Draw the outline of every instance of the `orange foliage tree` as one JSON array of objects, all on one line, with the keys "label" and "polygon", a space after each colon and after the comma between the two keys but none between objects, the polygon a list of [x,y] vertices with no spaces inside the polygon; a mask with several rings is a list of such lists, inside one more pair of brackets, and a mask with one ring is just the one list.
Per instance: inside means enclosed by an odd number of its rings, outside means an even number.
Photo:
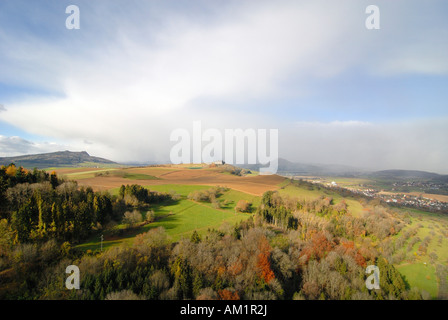
[{"label": "orange foliage tree", "polygon": [[233,292],[227,289],[223,289],[218,291],[219,298],[222,300],[240,300],[240,298],[237,291]]},{"label": "orange foliage tree", "polygon": [[311,241],[309,241],[306,247],[302,250],[301,256],[307,256],[305,263],[311,258],[321,259],[325,257],[334,247],[334,243],[329,241],[322,232],[317,232],[312,234]]},{"label": "orange foliage tree", "polygon": [[356,249],[353,241],[342,241],[340,247],[342,253],[352,256],[357,264],[365,268],[367,266],[366,261],[362,254]]},{"label": "orange foliage tree", "polygon": [[270,258],[270,254],[271,248],[266,238],[264,237],[260,240],[259,247],[260,253],[258,254],[258,258],[257,267],[259,272],[259,276],[267,283],[268,283],[273,279],[275,278],[274,272],[272,271],[269,259]]}]

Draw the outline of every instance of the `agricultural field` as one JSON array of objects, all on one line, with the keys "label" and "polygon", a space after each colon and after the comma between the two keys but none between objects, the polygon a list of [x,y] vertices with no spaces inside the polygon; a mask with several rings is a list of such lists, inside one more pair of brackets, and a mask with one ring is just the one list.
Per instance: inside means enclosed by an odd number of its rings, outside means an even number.
[{"label": "agricultural field", "polygon": [[279,184],[286,179],[275,175],[259,175],[239,176],[228,174],[218,167],[214,168],[206,168],[199,167],[195,169],[189,169],[183,166],[167,166],[157,167],[127,168],[104,169],[90,168],[91,169],[79,168],[71,168],[55,169],[56,173],[69,179],[77,180],[80,186],[90,186],[96,191],[102,191],[120,187],[122,185],[135,183],[147,186],[172,184],[195,185],[222,186],[253,195],[260,196],[265,192],[269,190],[275,190],[279,188]]},{"label": "agricultural field", "polygon": [[[222,207],[221,209],[231,212],[235,212],[235,206],[239,200],[245,200],[253,204],[254,211],[261,201],[261,197],[252,195],[239,191],[229,189],[221,195],[218,199],[221,203]],[[190,192],[197,190],[205,190],[210,188],[212,186],[205,186],[183,185],[170,184],[168,185],[160,185],[144,186],[152,191],[167,192],[169,193],[174,191],[179,194],[183,197],[187,197]],[[211,203],[204,203],[202,204],[211,207]],[[117,192],[115,188],[112,192]]]},{"label": "agricultural field", "polygon": [[410,192],[409,195],[411,195],[415,196],[420,197],[420,196],[425,198],[434,199],[440,201],[448,202],[448,196],[446,195],[432,194],[417,192]]},{"label": "agricultural field", "polygon": [[[261,196],[229,188],[217,200],[222,204],[220,209],[213,208],[212,204],[207,202],[196,202],[187,199],[188,194],[197,190],[205,190],[215,186],[220,186],[223,181],[222,176],[226,173],[221,173],[214,168],[210,170],[202,168],[191,169],[187,168],[168,168],[134,168],[124,171],[128,174],[143,175],[150,173],[157,175],[157,181],[152,181],[147,185],[149,179],[128,179],[124,184],[139,184],[152,191],[176,193],[181,196],[181,200],[174,204],[156,205],[150,208],[156,214],[156,221],[152,223],[126,233],[119,238],[106,236],[103,243],[103,249],[123,243],[131,243],[136,235],[160,226],[165,228],[174,242],[183,237],[188,237],[196,229],[201,235],[211,228],[218,228],[224,223],[231,225],[248,218],[250,214],[236,213],[235,207],[239,200],[245,200],[252,204],[252,212],[255,212],[261,201]],[[313,191],[301,186],[292,185],[288,179],[279,177],[275,179],[265,179],[269,182],[281,182],[263,186],[271,190],[278,190],[280,194],[294,198],[310,200],[317,199],[323,196],[332,197],[335,204],[343,200],[342,196],[322,188],[313,187]],[[214,173],[213,177],[218,177],[209,185],[186,184],[180,183],[168,183],[166,177],[191,177],[192,182],[211,176],[210,171]],[[76,170],[71,177],[81,177],[78,182],[84,181],[83,175],[90,174],[97,174],[96,178],[116,179],[118,175],[109,175],[109,177],[99,176],[98,173],[104,173],[104,170],[95,170],[84,172]],[[361,215],[364,208],[361,203],[353,199],[345,199],[350,212],[354,215]],[[96,250],[100,248],[99,236],[96,236],[77,247],[86,250]],[[116,187],[108,190],[112,195],[117,195],[120,188]],[[226,176],[236,180],[243,177]],[[246,190],[254,191],[249,184]],[[124,228],[124,225],[119,225],[115,228]],[[123,170],[116,170],[122,173]]]},{"label": "agricultural field", "polygon": [[[201,235],[211,228],[217,228],[225,223],[231,225],[248,218],[251,214],[235,213],[235,207],[239,200],[245,200],[252,204],[253,211],[259,205],[263,191],[279,189],[278,182],[286,180],[280,177],[262,176],[251,175],[249,178],[232,175],[222,172],[218,168],[190,167],[182,165],[179,166],[144,167],[138,168],[112,168],[105,169],[87,168],[63,168],[55,169],[57,173],[70,180],[76,180],[79,185],[91,186],[97,190],[106,190],[116,196],[120,185],[140,184],[152,191],[180,194],[181,198],[176,204],[156,205],[150,208],[156,214],[156,222],[125,232],[121,237],[104,235],[103,249],[126,243],[131,244],[136,235],[160,226],[165,228],[172,241],[176,241],[183,237],[188,237],[195,229]],[[220,209],[213,208],[211,203],[203,202],[195,202],[187,199],[188,194],[194,191],[208,189],[213,186],[223,186],[230,188],[217,199],[222,204]],[[77,247],[83,250],[99,250],[101,245],[99,235],[96,235]],[[124,228],[124,225],[119,225],[114,228]]]},{"label": "agricultural field", "polygon": [[[260,201],[260,198],[230,189],[222,194],[217,200],[228,203],[220,209],[214,209],[210,203],[202,202],[197,202],[187,199],[188,194],[197,190],[205,190],[211,188],[209,186],[179,185],[172,184],[168,185],[161,185],[146,187],[152,191],[167,192],[174,192],[180,195],[181,199],[175,203],[161,204],[155,204],[148,210],[153,210],[155,214],[155,221],[125,233],[121,237],[104,235],[103,250],[123,243],[132,244],[135,236],[141,233],[146,232],[153,228],[162,227],[166,230],[172,241],[177,241],[183,237],[190,237],[195,230],[200,234],[205,234],[208,229],[218,229],[225,225],[231,226],[241,221],[250,217],[250,214],[235,212],[235,206],[238,201],[243,199],[258,205]],[[100,235],[96,235],[84,243],[77,247],[83,250],[99,250],[101,245],[100,239]],[[118,187],[110,190],[111,194],[118,194]],[[124,228],[124,225],[118,225],[114,228]],[[145,216],[146,210],[141,212]]]}]

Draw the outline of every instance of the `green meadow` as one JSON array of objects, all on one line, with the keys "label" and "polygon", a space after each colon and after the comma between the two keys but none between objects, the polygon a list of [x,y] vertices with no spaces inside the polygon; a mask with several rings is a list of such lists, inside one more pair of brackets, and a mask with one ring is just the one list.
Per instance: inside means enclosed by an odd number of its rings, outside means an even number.
[{"label": "green meadow", "polygon": [[[448,239],[446,235],[448,232],[448,217],[442,214],[427,212],[415,209],[398,209],[409,214],[411,222],[405,228],[417,229],[417,233],[411,238],[418,239],[409,251],[406,245],[412,240],[410,238],[403,249],[406,254],[405,260],[400,263],[396,266],[400,273],[404,276],[411,287],[417,287],[428,292],[434,300],[439,296],[439,284],[441,280],[437,275],[435,266],[438,264],[444,265],[448,265]],[[418,250],[426,238],[428,242],[426,250]]]},{"label": "green meadow", "polygon": [[78,172],[62,174],[61,176],[69,180],[78,180],[92,178],[100,174],[106,174],[108,171],[109,175],[112,172],[119,170],[120,169],[114,168],[110,168],[106,169],[101,169],[89,171],[78,171]]},{"label": "green meadow", "polygon": [[167,233],[173,241],[177,241],[183,237],[190,237],[195,230],[200,234],[205,234],[208,229],[217,229],[225,222],[231,225],[233,225],[249,217],[249,214],[237,213],[231,213],[226,210],[214,209],[202,203],[198,203],[188,200],[181,200],[178,204],[171,206],[165,206],[155,211],[157,216],[163,216],[155,222],[147,225],[142,228],[144,232],[157,227],[164,227]]},{"label": "green meadow", "polygon": [[285,196],[295,197],[299,199],[303,199],[309,201],[317,199],[323,196],[332,198],[335,204],[338,203],[344,199],[347,205],[348,211],[354,216],[358,216],[362,215],[364,207],[360,202],[354,199],[348,198],[344,198],[340,195],[327,189],[321,188],[317,186],[312,186],[312,188],[290,184],[288,180],[280,184],[280,189],[278,190],[281,195],[287,195]]},{"label": "green meadow", "polygon": [[105,169],[101,169],[89,171],[80,171],[72,173],[62,174],[62,176],[68,179],[73,180],[79,180],[97,177],[97,176],[101,176],[120,177],[132,180],[160,180],[160,178],[151,175],[138,173],[132,173],[121,170],[117,168],[109,168]]},{"label": "green meadow", "polygon": [[[232,226],[241,221],[249,218],[252,215],[245,213],[236,213],[234,209],[237,202],[242,199],[252,202],[256,205],[260,203],[260,198],[230,189],[217,199],[222,203],[227,200],[227,204],[220,209],[213,208],[211,204],[206,202],[197,202],[186,199],[189,193],[196,190],[202,190],[211,188],[211,186],[183,185],[178,185],[172,184],[168,185],[147,186],[147,188],[153,191],[166,192],[175,192],[181,195],[181,199],[173,203],[157,204],[152,205],[149,209],[154,211],[156,217],[155,221],[135,229],[127,231],[122,235],[118,237],[108,237],[106,231],[103,243],[103,250],[121,244],[132,244],[136,235],[158,227],[163,227],[170,237],[172,241],[177,241],[183,237],[190,237],[195,230],[200,234],[205,234],[208,229],[217,229],[226,223]],[[101,246],[100,235],[96,234],[84,243],[76,247],[82,250],[99,250]],[[118,194],[118,187],[109,191],[113,194]],[[124,225],[119,225],[114,228],[124,228]],[[146,210],[141,213],[145,214]]]},{"label": "green meadow", "polygon": [[161,185],[154,185],[146,186],[144,187],[152,191],[164,192],[168,192],[169,193],[173,191],[179,194],[183,197],[187,197],[189,193],[190,193],[197,190],[205,190],[213,187],[212,186],[196,185],[191,185],[171,184],[165,184]]},{"label": "green meadow", "polygon": [[413,264],[407,264],[396,267],[404,277],[411,287],[416,287],[429,293],[433,299],[437,298],[438,292],[438,285],[435,271],[435,267],[429,264],[417,263]]},{"label": "green meadow", "polygon": [[[233,213],[235,211],[235,207],[239,200],[245,200],[251,203],[254,211],[261,201],[261,197],[251,195],[240,191],[229,189],[222,194],[222,195],[218,197],[218,200],[221,204],[223,210],[228,211]],[[166,185],[158,185],[144,186],[150,190],[162,192],[175,192],[179,194],[185,199],[189,193],[198,190],[205,190],[213,187],[212,186],[192,185],[186,185],[168,184]],[[212,208],[211,203],[201,202],[202,205]]]}]

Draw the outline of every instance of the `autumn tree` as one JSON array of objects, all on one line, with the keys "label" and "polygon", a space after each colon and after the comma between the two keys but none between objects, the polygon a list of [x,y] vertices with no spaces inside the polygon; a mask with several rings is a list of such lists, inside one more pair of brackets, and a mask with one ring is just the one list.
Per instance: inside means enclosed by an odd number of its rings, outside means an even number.
[{"label": "autumn tree", "polygon": [[238,292],[227,289],[223,289],[218,291],[219,299],[222,300],[240,300],[240,298],[238,294]]},{"label": "autumn tree", "polygon": [[13,177],[15,176],[17,172],[17,168],[16,168],[15,164],[11,163],[13,164],[11,164],[7,167],[6,168],[5,172],[8,176]]},{"label": "autumn tree", "polygon": [[272,271],[270,261],[271,248],[268,241],[265,237],[264,237],[260,239],[259,246],[259,251],[257,263],[258,272],[260,277],[265,283],[269,284],[271,280],[275,278],[274,272]]},{"label": "autumn tree", "polygon": [[133,212],[128,211],[124,213],[123,219],[123,223],[127,225],[129,227],[133,227],[139,223],[143,221],[142,215],[139,211],[135,210],[131,211]]},{"label": "autumn tree", "polygon": [[305,262],[309,259],[316,259],[318,260],[324,258],[334,247],[334,243],[328,240],[326,236],[321,232],[316,232],[318,233],[313,233],[310,240],[302,251],[301,256],[306,257]]},{"label": "autumn tree", "polygon": [[235,208],[235,209],[237,212],[241,212],[246,213],[251,212],[251,206],[252,204],[247,201],[243,199],[239,200]]}]

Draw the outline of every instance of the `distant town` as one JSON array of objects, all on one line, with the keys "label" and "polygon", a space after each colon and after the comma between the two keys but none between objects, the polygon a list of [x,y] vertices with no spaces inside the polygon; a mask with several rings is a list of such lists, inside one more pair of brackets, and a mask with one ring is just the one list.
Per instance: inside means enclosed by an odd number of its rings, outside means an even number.
[{"label": "distant town", "polygon": [[[436,199],[436,197],[440,197],[440,195],[434,194],[432,198],[431,195],[421,193],[417,195],[405,192],[396,191],[404,187],[408,187],[413,188],[418,187],[424,190],[436,190],[445,189],[448,185],[429,182],[413,181],[399,182],[393,183],[392,193],[390,192],[362,184],[355,186],[347,186],[333,181],[329,182],[324,179],[313,177],[308,178],[300,177],[300,179],[329,188],[336,189],[344,189],[356,195],[361,195],[370,198],[376,198],[389,204],[408,207],[425,210],[433,212],[448,212],[448,202],[441,199]],[[292,177],[293,179],[297,179],[297,177]],[[448,196],[441,196],[446,197],[448,201]]]},{"label": "distant town", "polygon": [[425,190],[430,193],[432,191],[446,190],[448,184],[444,183],[433,182],[421,181],[402,181],[400,182],[396,182],[392,184],[393,186],[392,191],[399,191],[406,192],[408,188],[409,189],[418,188],[422,190]]}]

